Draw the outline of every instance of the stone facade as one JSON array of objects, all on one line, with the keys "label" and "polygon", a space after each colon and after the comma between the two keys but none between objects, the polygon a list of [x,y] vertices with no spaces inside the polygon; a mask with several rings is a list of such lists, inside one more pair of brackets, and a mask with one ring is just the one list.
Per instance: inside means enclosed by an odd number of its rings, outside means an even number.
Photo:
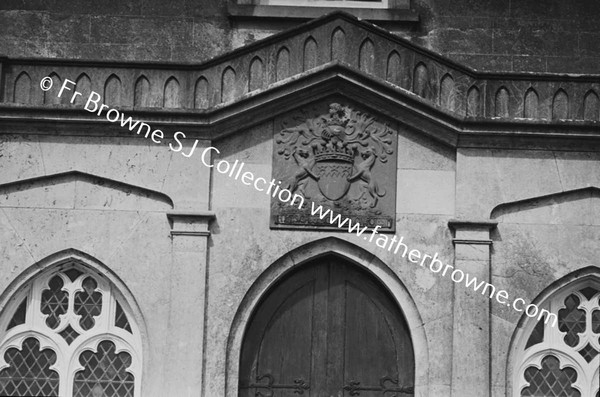
[{"label": "stone facade", "polygon": [[[301,21],[289,19],[264,21],[229,19],[227,0],[208,0],[197,2],[178,0],[167,4],[157,0],[140,1],[136,0],[109,3],[64,1],[30,1],[6,0],[0,6],[1,46],[3,55],[15,57],[30,57],[154,61],[195,62],[203,61],[295,25]],[[519,71],[573,73],[597,73],[598,56],[595,45],[598,33],[595,22],[600,14],[600,9],[593,0],[570,2],[554,0],[542,3],[530,1],[492,0],[472,1],[413,0],[411,6],[418,16],[418,24],[411,21],[386,24],[387,28],[408,39],[476,69],[492,71]]]},{"label": "stone facade", "polygon": [[[600,289],[600,134],[600,85],[593,48],[597,7],[559,3],[539,8],[532,2],[454,2],[452,7],[436,1],[412,4],[421,21],[403,21],[384,29],[339,12],[294,27],[297,21],[227,18],[227,4],[218,1],[161,3],[128,1],[109,5],[35,2],[5,2],[0,13],[0,44],[6,56],[0,60],[0,261],[0,327],[14,313],[18,293],[34,278],[66,260],[91,269],[113,286],[140,342],[141,383],[134,396],[238,396],[241,352],[247,325],[264,298],[284,276],[314,259],[332,253],[375,277],[398,305],[409,327],[414,350],[414,396],[516,396],[525,346],[538,321],[349,232],[311,228],[292,230],[271,227],[272,197],[206,165],[243,162],[246,170],[266,179],[281,175],[273,160],[283,120],[293,120],[298,112],[321,108],[323,118],[331,102],[354,108],[394,131],[393,165],[384,188],[395,193],[395,233],[411,248],[433,255],[517,298],[550,308],[548,301],[572,286]],[[106,105],[164,132],[159,144],[83,108],[91,92],[98,92]],[[56,95],[67,78],[82,95],[75,101]],[[600,333],[600,314],[590,297],[592,332]],[[51,76],[55,87],[44,93],[38,84],[44,76]],[[173,150],[177,130],[187,134],[181,151]],[[580,396],[598,397],[592,383]],[[579,382],[593,382],[578,367]],[[583,366],[600,364],[598,355]]]}]

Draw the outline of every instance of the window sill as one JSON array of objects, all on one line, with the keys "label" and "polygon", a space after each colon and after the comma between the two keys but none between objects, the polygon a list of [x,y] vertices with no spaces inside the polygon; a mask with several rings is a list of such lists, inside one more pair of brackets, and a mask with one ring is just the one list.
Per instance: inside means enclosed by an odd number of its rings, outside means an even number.
[{"label": "window sill", "polygon": [[344,11],[361,19],[376,22],[419,22],[419,16],[414,10],[406,9],[397,9],[393,8],[387,9],[346,8],[336,7],[319,7],[297,6],[276,6],[254,5],[239,5],[230,3],[228,6],[228,12],[230,17],[236,19],[286,19],[307,20],[314,19],[335,11]]}]

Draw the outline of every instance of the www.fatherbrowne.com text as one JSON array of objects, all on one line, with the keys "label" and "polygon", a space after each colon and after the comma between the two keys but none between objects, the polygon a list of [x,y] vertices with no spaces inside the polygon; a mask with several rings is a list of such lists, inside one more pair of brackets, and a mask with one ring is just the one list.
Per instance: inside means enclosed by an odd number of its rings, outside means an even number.
[{"label": "www.fatherbrowne.com text", "polygon": [[[484,280],[480,280],[463,271],[441,261],[437,252],[432,255],[424,254],[417,249],[410,249],[404,241],[404,236],[379,234],[379,224],[371,229],[331,211],[311,201],[310,206],[311,215],[327,221],[333,226],[362,238],[370,243],[374,241],[377,247],[405,258],[409,261],[444,277],[449,277],[455,283],[464,283],[466,287],[496,300],[500,304],[510,307],[519,312],[523,312],[529,317],[543,319],[547,325],[550,321],[554,327],[558,319],[556,315],[533,304],[528,304],[520,297],[510,301],[508,291],[498,289]],[[201,160],[204,166],[211,168],[236,180],[240,180],[244,185],[252,186],[258,191],[303,210],[309,210],[304,197],[280,186],[282,181],[257,177],[250,171],[243,172],[245,164],[237,160],[232,164],[225,160],[221,160],[214,165],[210,160],[211,152],[220,153],[216,147],[208,147],[201,152]],[[132,132],[137,129],[136,133],[150,139],[156,144],[160,144],[164,138],[163,130],[154,129],[147,123],[127,117],[123,113],[100,102],[102,98],[98,93],[91,91],[84,106],[84,110],[101,116],[105,109],[104,115],[109,122],[119,122],[121,126]],[[187,138],[184,132],[176,131],[173,136],[176,146],[171,142],[168,147],[175,152],[179,152],[186,157],[191,157],[198,146],[198,140],[195,141],[188,153],[181,152],[184,147],[183,140]],[[59,92],[58,98],[75,86],[75,82],[65,79]],[[52,87],[52,78],[44,77],[39,85],[45,92]],[[83,94],[73,90],[70,102],[74,103],[75,99]]]}]

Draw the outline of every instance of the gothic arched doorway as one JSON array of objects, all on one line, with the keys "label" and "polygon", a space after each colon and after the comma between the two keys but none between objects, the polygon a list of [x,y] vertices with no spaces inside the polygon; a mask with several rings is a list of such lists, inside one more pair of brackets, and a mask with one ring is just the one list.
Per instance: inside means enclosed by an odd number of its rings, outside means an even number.
[{"label": "gothic arched doorway", "polygon": [[309,397],[381,396],[383,392],[413,395],[415,369],[414,352],[408,327],[402,313],[382,284],[369,274],[335,256],[325,256],[292,271],[267,292],[255,311],[248,325],[242,347],[240,366],[239,396],[291,397],[300,394]]}]

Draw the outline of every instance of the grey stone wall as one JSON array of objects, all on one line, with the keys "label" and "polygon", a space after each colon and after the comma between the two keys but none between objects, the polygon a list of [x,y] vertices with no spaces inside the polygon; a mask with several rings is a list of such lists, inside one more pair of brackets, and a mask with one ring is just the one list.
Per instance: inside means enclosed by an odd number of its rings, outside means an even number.
[{"label": "grey stone wall", "polygon": [[[91,1],[27,1],[7,0],[0,3],[0,52],[12,57],[49,57],[118,60],[198,62],[288,28],[298,23],[294,21],[271,21],[267,23],[238,23],[227,18],[226,0],[215,0],[162,2],[158,0],[143,1],[139,0],[97,2]],[[598,72],[597,44],[600,33],[596,22],[600,14],[600,5],[591,0],[572,2],[553,0],[548,2],[499,0],[413,0],[413,5],[422,20],[419,24],[399,23],[385,27],[418,43],[480,70],[591,73]]]},{"label": "grey stone wall", "polygon": [[432,48],[458,61],[463,62],[477,69],[495,71],[525,71],[548,72],[599,73],[597,52],[599,32],[597,21],[600,14],[600,4],[592,0],[580,1],[484,0],[463,0],[457,1],[437,0],[419,2],[417,6],[424,18],[424,22],[420,32],[423,41]]}]

